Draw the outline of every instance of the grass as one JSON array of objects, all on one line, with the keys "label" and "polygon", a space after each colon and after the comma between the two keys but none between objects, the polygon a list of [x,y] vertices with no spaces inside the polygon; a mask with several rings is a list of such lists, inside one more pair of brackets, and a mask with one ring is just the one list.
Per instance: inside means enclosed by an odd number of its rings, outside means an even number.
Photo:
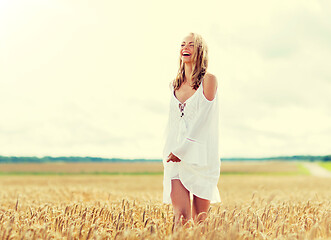
[{"label": "grass", "polygon": [[[81,175],[84,176],[93,175],[100,176],[125,175],[130,176],[147,175],[163,175],[163,166],[159,164],[98,164],[100,163],[89,164],[80,163],[75,165],[71,164],[22,164],[18,165],[14,164],[6,165],[0,165],[0,176],[77,176]],[[247,176],[252,175],[275,176],[309,175],[309,172],[302,163],[276,162],[262,162],[260,163],[223,163],[221,169],[220,176],[229,175],[242,175]]]},{"label": "grass", "polygon": [[298,163],[299,173],[303,175],[310,175],[310,171],[301,163]]},{"label": "grass", "polygon": [[78,173],[72,172],[27,172],[20,171],[16,172],[0,172],[0,176],[3,175],[5,176],[10,175],[35,175],[35,176],[39,175],[43,176],[48,175],[70,175],[68,176],[77,175],[163,175],[163,172],[76,172]]},{"label": "grass", "polygon": [[255,175],[272,176],[284,176],[301,175],[307,175],[306,173],[300,170],[301,171],[287,172],[222,172],[221,170],[221,176],[224,175]]},{"label": "grass", "polygon": [[[24,176],[28,175],[35,176],[44,176],[51,175],[64,176],[85,175],[126,175],[130,176],[141,175],[163,175],[163,172],[77,172],[79,173],[71,172],[27,172],[19,171],[17,172],[0,172],[0,176]],[[276,176],[281,176],[302,175],[309,175],[308,171],[305,167],[301,166],[299,171],[291,172],[222,172],[221,170],[221,176],[224,175],[255,175]]]},{"label": "grass", "polygon": [[331,171],[331,162],[319,162],[319,165],[328,170]]}]

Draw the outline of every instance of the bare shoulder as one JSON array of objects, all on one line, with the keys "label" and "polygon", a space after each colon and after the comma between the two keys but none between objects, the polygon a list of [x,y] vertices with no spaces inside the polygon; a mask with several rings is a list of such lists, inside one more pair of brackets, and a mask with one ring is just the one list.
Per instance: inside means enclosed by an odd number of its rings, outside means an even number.
[{"label": "bare shoulder", "polygon": [[206,73],[204,78],[203,85],[203,93],[207,100],[212,101],[214,98],[215,97],[218,84],[218,82],[216,76],[210,73]]}]

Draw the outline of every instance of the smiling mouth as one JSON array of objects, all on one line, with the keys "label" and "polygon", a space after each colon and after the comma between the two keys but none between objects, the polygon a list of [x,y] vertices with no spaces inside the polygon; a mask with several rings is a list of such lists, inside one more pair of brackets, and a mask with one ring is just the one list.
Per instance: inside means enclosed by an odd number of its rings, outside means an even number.
[{"label": "smiling mouth", "polygon": [[181,55],[185,56],[191,56],[191,54],[190,54],[189,54],[186,53]]}]

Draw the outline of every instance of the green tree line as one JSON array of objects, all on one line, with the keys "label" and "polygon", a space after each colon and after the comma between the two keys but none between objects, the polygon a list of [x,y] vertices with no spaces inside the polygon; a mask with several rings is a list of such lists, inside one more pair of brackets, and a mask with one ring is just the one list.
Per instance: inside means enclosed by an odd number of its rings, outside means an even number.
[{"label": "green tree line", "polygon": [[[162,162],[162,159],[131,159],[113,158],[87,157],[72,156],[64,157],[66,156],[60,157],[55,157],[47,156],[39,158],[40,157],[33,157],[11,156],[0,156],[0,163],[38,163],[61,162],[147,162],[145,161],[152,162]],[[297,156],[284,156],[264,158],[222,158],[219,160],[226,161],[241,161],[262,160],[269,160],[292,161],[331,161],[331,155],[321,156],[299,155]]]}]

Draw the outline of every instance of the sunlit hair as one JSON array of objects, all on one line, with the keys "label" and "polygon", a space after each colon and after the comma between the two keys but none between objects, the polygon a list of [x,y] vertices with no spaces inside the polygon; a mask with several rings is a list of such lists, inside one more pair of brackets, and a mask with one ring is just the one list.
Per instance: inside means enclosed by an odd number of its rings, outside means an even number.
[{"label": "sunlit hair", "polygon": [[[191,76],[192,83],[191,87],[196,90],[199,86],[203,78],[206,73],[208,65],[208,49],[206,44],[204,40],[201,35],[192,32],[189,34],[193,36],[194,48],[194,52],[192,56],[192,72],[190,78]],[[179,89],[181,85],[184,81],[185,71],[185,64],[182,60],[182,56],[180,54],[179,65],[179,69],[176,77],[172,82],[174,89],[175,90]]]}]

